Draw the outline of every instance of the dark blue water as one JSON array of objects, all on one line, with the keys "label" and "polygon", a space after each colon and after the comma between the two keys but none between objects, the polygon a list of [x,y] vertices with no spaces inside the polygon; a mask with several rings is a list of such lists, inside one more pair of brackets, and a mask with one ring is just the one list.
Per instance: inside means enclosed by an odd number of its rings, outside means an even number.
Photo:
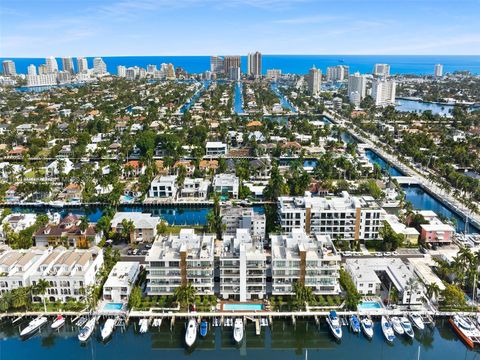
[{"label": "dark blue water", "polygon": [[182,114],[189,110],[190,108],[208,88],[210,85],[210,81],[206,80],[202,82],[202,87],[198,89],[196,93],[192,96],[190,100],[188,101],[181,107],[180,112]]},{"label": "dark blue water", "polygon": [[239,114],[243,114],[244,113],[243,102],[243,85],[240,81],[235,83],[234,102],[234,109],[235,113]]},{"label": "dark blue water", "polygon": [[[342,64],[350,66],[350,72],[359,71],[363,73],[372,73],[374,63],[387,63],[391,65],[391,74],[433,74],[434,64],[443,63],[445,73],[460,70],[467,70],[476,74],[480,74],[480,56],[454,56],[434,55],[422,56],[402,55],[398,56],[390,55],[263,55],[263,72],[273,68],[280,69],[285,73],[306,74],[313,64],[325,73],[327,66]],[[145,67],[149,64],[173,63],[175,67],[182,67],[189,73],[200,73],[210,69],[210,56],[136,56],[114,57],[104,56],[103,60],[107,63],[107,70],[111,73],[116,74],[117,65]],[[28,65],[33,64],[37,66],[45,62],[44,58],[8,58],[15,61],[17,73],[26,73]],[[246,56],[242,56],[242,71],[246,73]],[[93,67],[93,58],[88,58],[89,68]],[[60,57],[57,62],[61,65]],[[0,58],[1,61],[7,58]]]},{"label": "dark blue water", "polygon": [[372,150],[366,150],[365,153],[367,157],[372,163],[377,164],[381,167],[382,170],[386,170],[392,176],[404,176],[404,175],[400,170],[395,167],[391,165],[384,159]]},{"label": "dark blue water", "polygon": [[271,86],[271,90],[278,96],[282,107],[286,108],[290,111],[294,113],[298,112],[297,111],[293,105],[282,95],[278,88],[278,84],[274,82],[272,82]]},{"label": "dark blue water", "polygon": [[417,332],[414,340],[397,337],[393,344],[386,344],[377,321],[374,336],[370,342],[361,335],[351,334],[344,326],[344,334],[341,342],[334,341],[329,333],[325,323],[319,328],[312,321],[298,320],[296,327],[291,326],[291,321],[278,319],[274,321],[272,332],[269,328],[263,328],[260,336],[255,335],[253,323],[247,323],[244,342],[239,346],[234,344],[231,328],[211,328],[205,339],[198,337],[192,349],[186,350],[184,344],[184,324],[179,320],[171,331],[169,321],[164,321],[160,330],[155,329],[141,335],[136,332],[137,324],[132,322],[126,332],[115,331],[111,340],[106,343],[98,341],[99,327],[86,344],[81,345],[76,337],[77,329],[68,324],[57,333],[51,331],[46,327],[38,334],[23,342],[18,336],[18,328],[4,327],[1,334],[3,341],[0,341],[0,359],[71,360],[142,359],[245,359],[284,360],[299,359],[372,360],[416,360],[420,354],[420,360],[466,359],[470,360],[478,359],[479,352],[468,349],[457,337],[446,322],[437,324],[436,329],[426,329],[421,333]]},{"label": "dark blue water", "polygon": [[395,108],[396,110],[404,112],[416,112],[421,113],[425,111],[430,111],[434,114],[438,114],[444,116],[451,116],[451,112],[455,106],[451,105],[448,105],[433,103],[424,102],[416,100],[396,99],[396,101],[398,104]]}]

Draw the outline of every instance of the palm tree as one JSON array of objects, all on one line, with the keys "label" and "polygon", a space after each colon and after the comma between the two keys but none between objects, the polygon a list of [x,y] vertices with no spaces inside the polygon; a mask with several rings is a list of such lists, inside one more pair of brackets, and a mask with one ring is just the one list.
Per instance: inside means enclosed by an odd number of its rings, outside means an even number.
[{"label": "palm tree", "polygon": [[221,215],[220,210],[219,197],[218,193],[214,193],[213,197],[214,203],[213,209],[207,214],[207,225],[209,232],[215,233],[218,239],[222,239],[222,234],[225,227],[223,223],[223,218]]},{"label": "palm tree", "polygon": [[182,307],[186,306],[188,308],[189,304],[195,302],[196,294],[196,290],[193,286],[191,282],[188,283],[180,286],[175,289],[174,294],[176,300]]},{"label": "palm tree", "polygon": [[426,295],[429,300],[437,299],[440,293],[440,289],[437,283],[430,283],[426,285]]},{"label": "palm tree", "polygon": [[135,228],[135,226],[132,220],[123,219],[121,223],[122,227],[121,233],[123,238],[128,240],[131,243],[133,243],[133,235]]},{"label": "palm tree", "polygon": [[293,288],[295,295],[295,306],[298,308],[303,308],[303,307],[306,303],[311,302],[314,298],[314,296],[311,288],[306,286],[301,282],[298,281],[293,284]]},{"label": "palm tree", "polygon": [[50,284],[47,280],[43,279],[39,279],[39,281],[35,284],[33,288],[33,292],[38,295],[42,295],[42,299],[44,307],[44,311],[46,312],[47,311],[46,308],[45,296],[44,296],[47,290],[50,286]]}]

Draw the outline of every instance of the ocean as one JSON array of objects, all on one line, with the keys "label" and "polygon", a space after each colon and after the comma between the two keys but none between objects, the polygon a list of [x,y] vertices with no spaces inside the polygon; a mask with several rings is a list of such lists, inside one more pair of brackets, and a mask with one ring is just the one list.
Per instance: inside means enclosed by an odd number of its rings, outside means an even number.
[{"label": "ocean", "polygon": [[[428,74],[433,74],[434,65],[438,63],[443,64],[445,73],[461,70],[467,70],[475,74],[480,74],[480,56],[456,56],[434,55],[423,56],[403,55],[394,56],[390,55],[263,55],[263,70],[265,74],[267,69],[281,69],[283,73],[304,74],[314,65],[325,73],[327,67],[341,64],[350,66],[350,72],[372,73],[374,63],[386,63],[391,65],[391,74],[413,74],[417,75]],[[173,63],[175,67],[181,67],[190,73],[200,73],[210,69],[210,56],[125,56],[113,57],[105,56],[103,58],[107,65],[107,70],[114,75],[119,64],[127,67],[136,66],[145,67],[149,64],[156,64],[158,68],[161,63]],[[10,59],[14,61],[18,73],[26,73],[28,65],[33,64],[37,66],[45,62],[44,58],[0,58],[0,60]],[[242,71],[246,72],[247,60],[246,56],[242,56]],[[93,58],[89,56],[88,61],[89,67],[93,67]],[[58,57],[59,68],[61,68],[61,61]]]}]

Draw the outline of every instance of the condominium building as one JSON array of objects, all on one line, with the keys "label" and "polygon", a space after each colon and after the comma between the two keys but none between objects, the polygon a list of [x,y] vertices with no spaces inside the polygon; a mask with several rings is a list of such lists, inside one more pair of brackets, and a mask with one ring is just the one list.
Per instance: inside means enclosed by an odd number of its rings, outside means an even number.
[{"label": "condominium building", "polygon": [[57,78],[59,83],[62,84],[67,83],[71,81],[71,76],[72,76],[70,72],[68,71],[59,71],[57,74]]},{"label": "condominium building", "polygon": [[117,66],[117,76],[120,77],[126,77],[126,67],[122,65],[118,65],[120,66]]},{"label": "condominium building", "polygon": [[308,91],[311,95],[316,95],[320,93],[321,85],[322,73],[320,69],[317,69],[314,65],[309,71],[309,73],[307,77]]},{"label": "condominium building", "polygon": [[313,197],[309,196],[299,197],[280,197],[278,201],[278,211],[279,221],[283,232],[290,233],[295,229],[302,229],[308,234],[320,234],[329,235],[332,239],[355,240],[365,240],[378,239],[380,230],[383,226],[383,222],[384,212],[378,204],[370,197],[358,197],[349,195],[347,192],[342,192],[342,195],[337,197]]},{"label": "condominium building", "polygon": [[72,76],[74,73],[74,69],[73,58],[69,57],[65,57],[61,59],[62,63],[62,70],[71,74]]},{"label": "condominium building", "polygon": [[38,75],[37,74],[37,70],[35,65],[34,64],[30,64],[27,68],[27,75],[34,76]]},{"label": "condominium building", "polygon": [[119,233],[123,231],[123,221],[125,220],[133,223],[133,230],[130,234],[130,242],[150,242],[154,240],[157,234],[157,226],[160,222],[160,217],[154,216],[150,213],[132,212],[117,212],[111,221],[111,227],[112,231]]},{"label": "condominium building", "polygon": [[77,60],[77,67],[78,73],[84,73],[88,72],[88,65],[87,58],[83,57],[78,57]]},{"label": "condominium building", "polygon": [[33,249],[26,250],[14,250],[8,249],[0,254],[0,294],[22,287],[26,287],[31,285],[30,280],[30,276],[36,269],[35,264],[39,262],[44,256],[44,251],[39,249]]},{"label": "condominium building", "polygon": [[15,76],[16,74],[16,70],[15,63],[11,60],[4,60],[2,63],[3,71],[3,75],[6,76]]},{"label": "condominium building", "polygon": [[228,79],[234,81],[240,81],[241,77],[241,71],[239,67],[230,67],[228,73]]},{"label": "condominium building", "polygon": [[224,60],[222,57],[216,56],[211,56],[210,59],[210,70],[212,73],[217,75],[226,73],[225,72],[224,67]]},{"label": "condominium building", "polygon": [[350,102],[358,107],[365,96],[366,92],[366,77],[357,72],[348,76],[348,90],[347,90]]},{"label": "condominium building", "polygon": [[282,74],[282,70],[280,69],[267,69],[267,71],[266,75],[267,79],[274,81],[278,81]]},{"label": "condominium building", "polygon": [[129,297],[132,289],[137,279],[140,272],[140,263],[135,261],[119,261],[113,267],[103,287],[103,300],[105,301],[119,303],[128,303]]},{"label": "condominium building", "polygon": [[441,64],[435,64],[434,69],[434,76],[437,77],[442,77],[443,75],[443,65]]},{"label": "condominium building", "polygon": [[223,225],[225,225],[225,229],[224,233],[227,235],[235,235],[238,229],[246,229],[254,240],[264,240],[266,233],[266,219],[265,214],[256,213],[253,208],[237,207],[231,207],[222,208],[221,212]]},{"label": "condominium building", "polygon": [[195,234],[194,229],[182,229],[178,236],[171,234],[165,237],[161,236],[156,239],[146,258],[147,282],[146,291],[148,295],[172,295],[177,287],[191,283],[198,295],[213,295],[214,277],[214,235],[203,234],[201,235]]},{"label": "condominium building", "polygon": [[44,75],[48,74],[48,70],[46,64],[40,64],[38,67],[38,74],[40,75]]},{"label": "condominium building", "polygon": [[290,234],[274,235],[270,235],[272,256],[272,295],[290,295],[294,294],[294,283],[298,282],[312,289],[312,293],[320,295],[332,295],[340,293],[340,288],[338,280],[341,260],[341,256],[337,252],[330,237],[326,235],[317,235],[310,237],[301,229],[294,229]]},{"label": "condominium building", "polygon": [[241,57],[239,56],[225,56],[224,59],[224,72],[227,77],[230,73],[230,69],[233,68],[241,68]]},{"label": "condominium building", "polygon": [[245,301],[253,299],[262,299],[266,294],[266,255],[263,246],[263,242],[253,240],[250,235],[247,229],[237,229],[235,236],[225,236],[221,245],[220,254],[220,294],[224,299],[233,298],[241,301]]},{"label": "condominium building", "polygon": [[344,65],[336,65],[338,66],[327,67],[327,81],[342,81],[348,79],[349,75],[349,67]]},{"label": "condominium building", "polygon": [[383,78],[381,79],[375,79],[372,84],[372,97],[376,106],[382,106],[393,105],[395,104],[396,84],[395,80],[388,80]]},{"label": "condominium building", "polygon": [[229,174],[221,173],[223,174],[218,174],[214,176],[213,183],[213,191],[222,195],[222,196],[226,196],[230,198],[238,198],[239,182],[239,178],[233,174]]},{"label": "condominium building", "polygon": [[375,76],[386,77],[390,76],[390,65],[388,64],[375,64],[374,67],[373,73]]},{"label": "condominium building", "polygon": [[107,73],[107,68],[106,64],[101,57],[95,57],[93,63],[93,70],[94,74],[98,75],[102,75]]},{"label": "condominium building", "polygon": [[[26,77],[27,79],[27,86],[43,86],[56,85],[57,83],[57,76],[56,72],[51,74],[27,75]],[[40,71],[40,66],[39,69]]]},{"label": "condominium building", "polygon": [[58,71],[58,64],[56,58],[52,56],[51,56],[47,58],[46,57],[45,62],[47,74],[51,74],[59,72]]},{"label": "condominium building", "polygon": [[178,190],[176,182],[178,177],[175,175],[170,175],[168,176],[157,176],[152,182],[150,186],[149,195],[150,198],[175,198]]},{"label": "condominium building", "polygon": [[261,53],[257,51],[253,53],[249,53],[247,59],[247,74],[248,76],[259,77],[262,75],[262,57]]}]

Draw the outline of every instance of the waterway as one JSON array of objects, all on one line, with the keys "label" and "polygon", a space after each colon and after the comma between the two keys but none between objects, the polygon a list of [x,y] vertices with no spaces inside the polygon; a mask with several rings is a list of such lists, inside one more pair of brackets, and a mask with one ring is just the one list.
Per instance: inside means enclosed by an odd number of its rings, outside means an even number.
[{"label": "waterway", "polygon": [[[397,105],[396,105],[395,109],[402,112],[412,112],[421,113],[425,111],[431,111],[435,115],[439,115],[447,117],[452,117],[451,113],[453,110],[455,105],[451,104],[445,104],[429,102],[425,102],[420,100],[402,99],[397,98],[396,101]],[[470,106],[470,111],[476,110],[480,109],[478,107]]]},{"label": "waterway", "polygon": [[[18,326],[5,325],[1,330],[0,359],[29,359],[33,357],[37,360],[66,359],[71,360],[138,359],[264,359],[289,360],[293,359],[380,360],[416,360],[420,354],[420,360],[463,359],[479,359],[479,352],[468,349],[453,332],[446,321],[438,322],[435,329],[427,329],[422,333],[417,332],[414,340],[396,338],[393,344],[387,344],[383,337],[379,323],[375,324],[374,338],[370,342],[361,334],[356,335],[351,333],[344,326],[342,339],[339,343],[332,338],[323,320],[319,329],[313,321],[297,320],[296,326],[291,325],[291,320],[274,320],[273,329],[263,328],[260,336],[256,336],[253,323],[249,322],[246,328],[245,337],[241,345],[236,345],[233,340],[232,328],[210,328],[206,338],[198,338],[192,349],[186,350],[184,343],[184,322],[178,321],[171,332],[169,322],[164,321],[160,330],[155,329],[145,334],[137,334],[137,323],[131,322],[126,332],[117,329],[110,340],[103,344],[99,339],[99,327],[85,345],[80,344],[77,338],[77,329],[68,323],[59,332],[55,332],[46,327],[29,339],[22,341],[18,335]],[[21,329],[26,325],[25,321],[20,325]]]},{"label": "waterway", "polygon": [[243,101],[243,85],[240,81],[235,83],[234,102],[234,109],[235,113],[240,114],[244,114]]},{"label": "waterway", "polygon": [[282,107],[287,109],[293,113],[297,113],[298,112],[297,110],[286,97],[282,94],[278,88],[278,84],[276,82],[272,82],[271,85],[271,89],[278,97],[282,106]]},{"label": "waterway", "polygon": [[210,85],[210,81],[206,80],[204,80],[201,85],[201,86],[189,100],[181,107],[180,112],[182,114],[183,114],[194,104],[209,86]]}]

